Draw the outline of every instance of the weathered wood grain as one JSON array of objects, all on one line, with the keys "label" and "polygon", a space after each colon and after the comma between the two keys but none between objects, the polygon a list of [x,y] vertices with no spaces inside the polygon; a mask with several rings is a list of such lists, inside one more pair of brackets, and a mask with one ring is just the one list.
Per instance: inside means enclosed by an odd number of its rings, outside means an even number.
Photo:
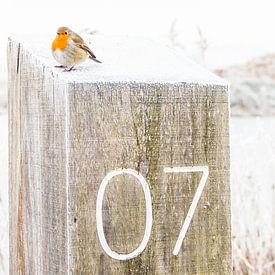
[{"label": "weathered wood grain", "polygon": [[[231,274],[230,201],[229,166],[229,128],[228,85],[194,65],[189,68],[183,64],[182,77],[179,71],[181,61],[174,67],[178,70],[174,75],[171,71],[176,58],[171,58],[166,68],[139,75],[130,70],[127,78],[127,67],[123,72],[116,68],[111,58],[104,63],[91,68],[87,65],[69,74],[54,69],[50,60],[46,55],[40,55],[27,42],[22,44],[10,39],[9,44],[9,104],[10,128],[10,274]],[[130,168],[140,172],[146,179],[151,190],[153,213],[153,224],[150,239],[144,251],[135,258],[123,261],[113,259],[104,252],[98,239],[96,223],[96,201],[100,184],[107,173],[118,168]],[[130,174],[113,177],[106,190],[103,205],[104,232],[109,246],[118,253],[129,253],[138,247],[143,237],[145,226],[145,200],[141,185]],[[200,180],[202,173],[164,174],[164,167],[209,166],[209,177],[178,257],[172,254],[176,241]],[[126,47],[114,42],[116,53]],[[170,79],[161,80],[166,69]]]},{"label": "weathered wood grain", "polygon": [[27,52],[23,49],[22,44],[10,41],[8,46],[9,56],[9,180],[10,230],[10,274],[67,274],[67,214],[66,181],[65,126],[65,96],[66,86],[57,78],[53,78],[51,72],[47,70]]}]

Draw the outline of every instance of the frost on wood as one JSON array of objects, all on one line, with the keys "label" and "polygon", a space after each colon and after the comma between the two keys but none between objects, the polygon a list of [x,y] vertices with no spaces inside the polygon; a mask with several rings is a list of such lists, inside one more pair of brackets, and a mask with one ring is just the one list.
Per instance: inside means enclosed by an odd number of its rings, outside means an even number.
[{"label": "frost on wood", "polygon": [[[168,49],[142,39],[119,37],[96,37],[92,48],[103,64],[96,64],[88,61],[70,74],[54,67],[55,63],[46,47],[47,41],[10,40],[8,46],[9,62],[10,168],[10,274],[171,274],[231,274],[230,215],[228,103],[228,88],[227,83],[181,56],[177,55]],[[124,168],[139,172],[148,184],[152,200],[152,227],[149,240],[142,252],[130,259],[122,260],[115,259],[105,253],[98,238],[96,215],[96,203],[101,182],[110,171]],[[148,194],[146,207],[144,186],[131,173],[112,177],[106,186],[100,206],[104,236],[110,249],[118,254],[129,254],[139,247],[144,235],[148,209]],[[208,167],[209,175],[200,198],[191,209],[195,212],[178,253],[172,254],[203,173],[163,173],[169,168],[194,166]]]}]

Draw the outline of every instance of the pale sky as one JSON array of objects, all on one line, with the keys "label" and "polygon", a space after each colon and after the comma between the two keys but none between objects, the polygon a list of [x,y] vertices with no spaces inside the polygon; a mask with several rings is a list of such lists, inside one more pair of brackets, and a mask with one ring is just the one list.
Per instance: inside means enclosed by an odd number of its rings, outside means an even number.
[{"label": "pale sky", "polygon": [[224,66],[244,61],[254,55],[275,51],[275,0],[269,0],[179,0],[139,0],[134,1],[118,0],[114,1],[100,0],[91,1],[81,0],[73,2],[61,0],[57,1],[19,0],[3,0],[1,4],[0,31],[0,74],[4,69],[6,40],[8,36],[18,33],[33,34],[37,33],[41,35],[48,33],[54,36],[58,26],[65,25],[77,31],[87,27],[97,31],[102,34],[119,34],[147,36],[165,43],[169,40],[168,35],[172,23],[176,20],[176,31],[179,35],[178,40],[191,55],[198,50],[197,42],[199,38],[196,26],[199,25],[209,44],[208,61],[211,67]]}]

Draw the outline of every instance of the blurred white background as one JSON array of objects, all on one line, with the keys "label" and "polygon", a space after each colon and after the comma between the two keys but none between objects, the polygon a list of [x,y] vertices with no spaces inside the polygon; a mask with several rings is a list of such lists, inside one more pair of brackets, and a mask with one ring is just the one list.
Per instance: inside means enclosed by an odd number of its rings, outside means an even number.
[{"label": "blurred white background", "polygon": [[[275,0],[207,0],[170,0],[108,1],[104,0],[72,1],[3,0],[1,4],[0,29],[0,184],[0,274],[8,274],[7,185],[7,97],[6,43],[8,36],[19,34],[37,35],[49,35],[54,37],[57,27],[65,25],[78,32],[87,28],[100,34],[119,34],[145,36],[177,49],[211,70],[220,69],[226,72],[229,66],[238,65],[237,69],[224,74],[232,82],[232,96],[242,102],[241,109],[238,113],[247,117],[236,117],[233,105],[231,134],[232,162],[232,210],[235,274],[273,274],[275,262],[274,218],[275,198],[274,184],[275,174],[275,128],[274,117],[268,117],[273,111],[262,112],[258,98],[262,98],[262,88],[254,90],[253,103],[260,106],[257,110],[249,107],[250,91],[243,92],[242,85],[237,86],[243,79],[237,72],[244,72],[246,82],[252,80],[252,85],[266,79],[265,74],[256,77],[248,72],[246,63],[256,57],[275,54]],[[269,77],[267,82],[272,84],[267,99],[275,93],[275,80]],[[51,41],[44,47],[50,47]],[[255,118],[260,113],[262,118]],[[275,62],[271,57],[269,63]]]},{"label": "blurred white background", "polygon": [[[239,1],[235,0],[228,1],[224,0],[194,0],[190,1],[184,0],[149,0],[130,1],[125,0],[109,1],[105,0],[83,1],[62,1],[10,0],[1,3],[0,31],[1,45],[1,61],[5,59],[5,47],[7,37],[16,33],[35,34],[50,34],[54,36],[57,26],[66,25],[77,31],[88,27],[102,34],[116,34],[141,35],[166,42],[171,31],[171,27],[174,21],[177,35],[177,41],[181,43],[190,54],[196,54],[197,43],[200,39],[197,30],[198,25],[204,35],[207,39],[209,44],[209,50],[207,54],[207,65],[211,67],[219,67],[223,64],[233,64],[237,62],[243,62],[254,55],[273,50],[275,46],[274,28],[275,24],[274,10],[275,4],[273,0],[256,0],[252,1],[246,0]],[[5,66],[1,66],[1,76],[2,80],[2,71]]]}]

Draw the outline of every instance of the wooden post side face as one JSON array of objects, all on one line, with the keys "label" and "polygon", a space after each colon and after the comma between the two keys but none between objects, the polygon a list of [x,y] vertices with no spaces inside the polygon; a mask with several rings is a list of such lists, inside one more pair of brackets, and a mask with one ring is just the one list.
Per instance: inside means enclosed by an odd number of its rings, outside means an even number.
[{"label": "wooden post side face", "polygon": [[32,55],[17,42],[10,42],[8,46],[9,54],[9,193],[10,221],[9,225],[10,237],[10,274],[67,274],[68,269],[67,258],[67,213],[66,180],[65,127],[65,92],[66,84],[57,79]]},{"label": "wooden post side face", "polygon": [[[68,142],[70,231],[70,261],[73,274],[231,274],[230,221],[229,158],[228,101],[227,86],[203,86],[188,84],[171,84],[103,83],[101,84],[82,84],[70,86],[68,97]],[[152,225],[148,241],[144,249],[135,255],[131,254],[142,244],[148,224],[148,199],[145,194],[143,180],[132,173],[117,173],[113,171],[135,171],[142,176],[148,185],[152,202]],[[176,246],[188,213],[193,216],[181,245]],[[200,187],[203,189],[192,214],[189,209]],[[101,223],[106,244],[100,240],[98,229]],[[98,224],[97,220],[99,213],[103,220]],[[102,200],[98,203],[98,193]]]}]

